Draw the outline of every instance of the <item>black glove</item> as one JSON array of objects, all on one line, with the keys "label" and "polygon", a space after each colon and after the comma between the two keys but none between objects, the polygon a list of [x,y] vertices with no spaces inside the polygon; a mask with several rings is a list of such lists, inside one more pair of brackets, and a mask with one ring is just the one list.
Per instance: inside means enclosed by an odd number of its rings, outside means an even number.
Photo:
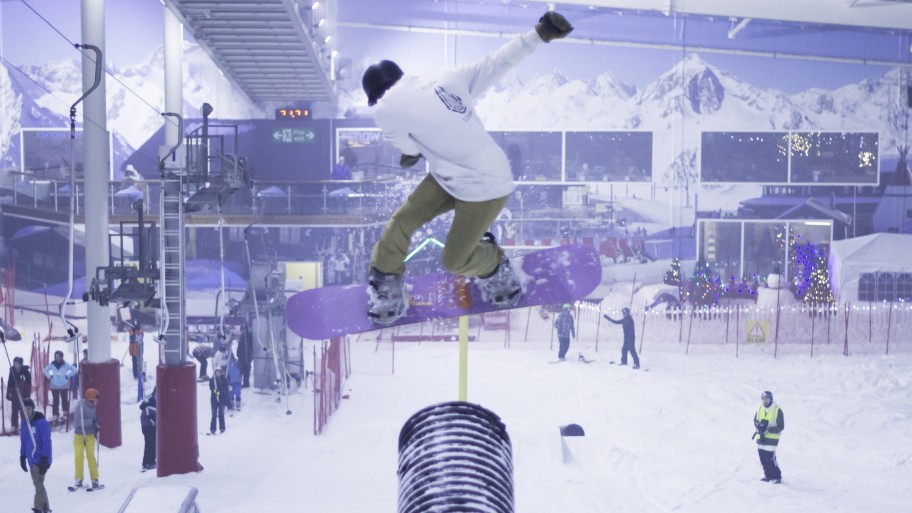
[{"label": "black glove", "polygon": [[400,161],[400,166],[403,168],[409,168],[415,166],[423,155],[419,153],[418,155],[410,155],[402,154]]},{"label": "black glove", "polygon": [[46,474],[47,470],[49,469],[50,465],[46,457],[42,457],[39,462],[38,465],[40,474],[42,475]]},{"label": "black glove", "polygon": [[22,469],[25,473],[29,471],[26,463],[26,456],[20,456],[20,465]]},{"label": "black glove", "polygon": [[561,39],[568,35],[573,29],[564,16],[552,11],[548,11],[543,15],[535,26],[535,30],[546,44],[555,39]]}]

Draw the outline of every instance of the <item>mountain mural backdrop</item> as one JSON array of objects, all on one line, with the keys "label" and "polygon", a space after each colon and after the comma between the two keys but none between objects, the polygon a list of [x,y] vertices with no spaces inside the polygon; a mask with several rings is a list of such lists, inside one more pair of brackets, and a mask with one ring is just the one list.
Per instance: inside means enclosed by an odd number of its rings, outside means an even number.
[{"label": "mountain mural backdrop", "polygon": [[[764,131],[785,130],[820,131],[879,131],[882,160],[895,160],[898,145],[908,145],[908,111],[902,85],[909,83],[908,70],[892,67],[881,77],[830,90],[812,89],[795,94],[759,88],[707,62],[692,53],[641,89],[621,82],[608,70],[591,80],[567,78],[559,69],[523,81],[511,74],[480,100],[477,109],[490,130],[641,130],[654,132],[654,175],[657,187],[685,180],[697,190],[697,156],[701,131]],[[18,169],[20,129],[32,127],[67,127],[69,107],[82,91],[81,74],[76,62],[67,60],[16,69],[0,66],[0,169]],[[163,54],[160,48],[138,65],[109,69],[114,78],[107,76],[108,128],[113,133],[115,177],[124,159],[162,125],[159,112],[163,104]],[[184,60],[185,112],[188,117],[197,116],[203,101],[214,105],[217,119],[266,118],[267,110],[252,104],[214,65],[197,44],[186,42]],[[340,87],[338,113],[347,117],[370,117],[357,79]],[[749,195],[756,193],[757,186],[746,186]],[[711,190],[719,185],[706,185]]]}]

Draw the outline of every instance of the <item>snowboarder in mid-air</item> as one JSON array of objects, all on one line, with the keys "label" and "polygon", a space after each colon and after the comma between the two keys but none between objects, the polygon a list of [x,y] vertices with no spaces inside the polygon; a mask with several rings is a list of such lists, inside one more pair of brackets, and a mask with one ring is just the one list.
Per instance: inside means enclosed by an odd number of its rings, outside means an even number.
[{"label": "snowboarder in mid-air", "polygon": [[639,369],[640,365],[638,355],[635,346],[635,326],[629,308],[622,308],[622,313],[623,317],[619,320],[614,320],[605,313],[604,318],[613,323],[622,325],[624,340],[622,348],[621,365],[627,365],[627,356],[629,351],[633,359],[633,369]]},{"label": "snowboarder in mid-air", "polygon": [[475,63],[425,76],[407,76],[394,61],[384,60],[368,67],[361,80],[375,121],[385,136],[401,151],[400,166],[404,168],[415,166],[423,156],[429,164],[430,172],[391,218],[374,248],[370,262],[368,315],[376,325],[390,325],[405,314],[404,261],[414,232],[424,224],[449,211],[455,211],[442,256],[443,265],[450,273],[476,277],[483,300],[504,309],[516,305],[522,293],[520,282],[493,236],[486,232],[506,203],[514,188],[509,162],[504,152],[487,132],[474,109],[476,99],[541,44],[565,37],[574,29],[562,15],[550,10],[542,16],[532,31],[516,36],[504,46]]}]

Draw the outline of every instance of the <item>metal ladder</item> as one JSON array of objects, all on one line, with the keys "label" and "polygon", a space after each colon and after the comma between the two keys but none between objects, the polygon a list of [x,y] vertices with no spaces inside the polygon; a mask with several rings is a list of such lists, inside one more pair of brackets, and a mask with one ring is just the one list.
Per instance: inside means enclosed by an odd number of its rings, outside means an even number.
[{"label": "metal ladder", "polygon": [[[162,180],[161,197],[161,224],[160,241],[162,256],[164,299],[167,315],[167,328],[163,334],[167,342],[171,342],[175,338],[181,341],[184,328],[185,320],[184,281],[184,224],[182,182],[180,174],[166,173]],[[175,344],[166,344],[165,360],[173,359],[182,362],[186,359],[186,345],[179,342]]]}]

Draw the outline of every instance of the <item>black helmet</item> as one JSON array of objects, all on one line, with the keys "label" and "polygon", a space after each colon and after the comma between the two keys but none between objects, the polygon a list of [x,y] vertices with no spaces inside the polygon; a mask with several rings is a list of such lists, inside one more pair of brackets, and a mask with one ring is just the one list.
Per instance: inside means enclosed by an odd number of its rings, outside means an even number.
[{"label": "black helmet", "polygon": [[767,397],[771,401],[773,400],[773,396],[772,392],[768,391],[763,391],[761,395],[761,399],[767,399]]},{"label": "black helmet", "polygon": [[404,74],[400,67],[394,62],[389,60],[382,60],[369,66],[362,77],[362,86],[364,91],[368,98],[368,105],[373,106],[393,84],[401,78]]},{"label": "black helmet", "polygon": [[17,356],[13,358],[13,361],[14,365],[16,363],[24,364],[24,361],[22,357],[21,356]]}]

